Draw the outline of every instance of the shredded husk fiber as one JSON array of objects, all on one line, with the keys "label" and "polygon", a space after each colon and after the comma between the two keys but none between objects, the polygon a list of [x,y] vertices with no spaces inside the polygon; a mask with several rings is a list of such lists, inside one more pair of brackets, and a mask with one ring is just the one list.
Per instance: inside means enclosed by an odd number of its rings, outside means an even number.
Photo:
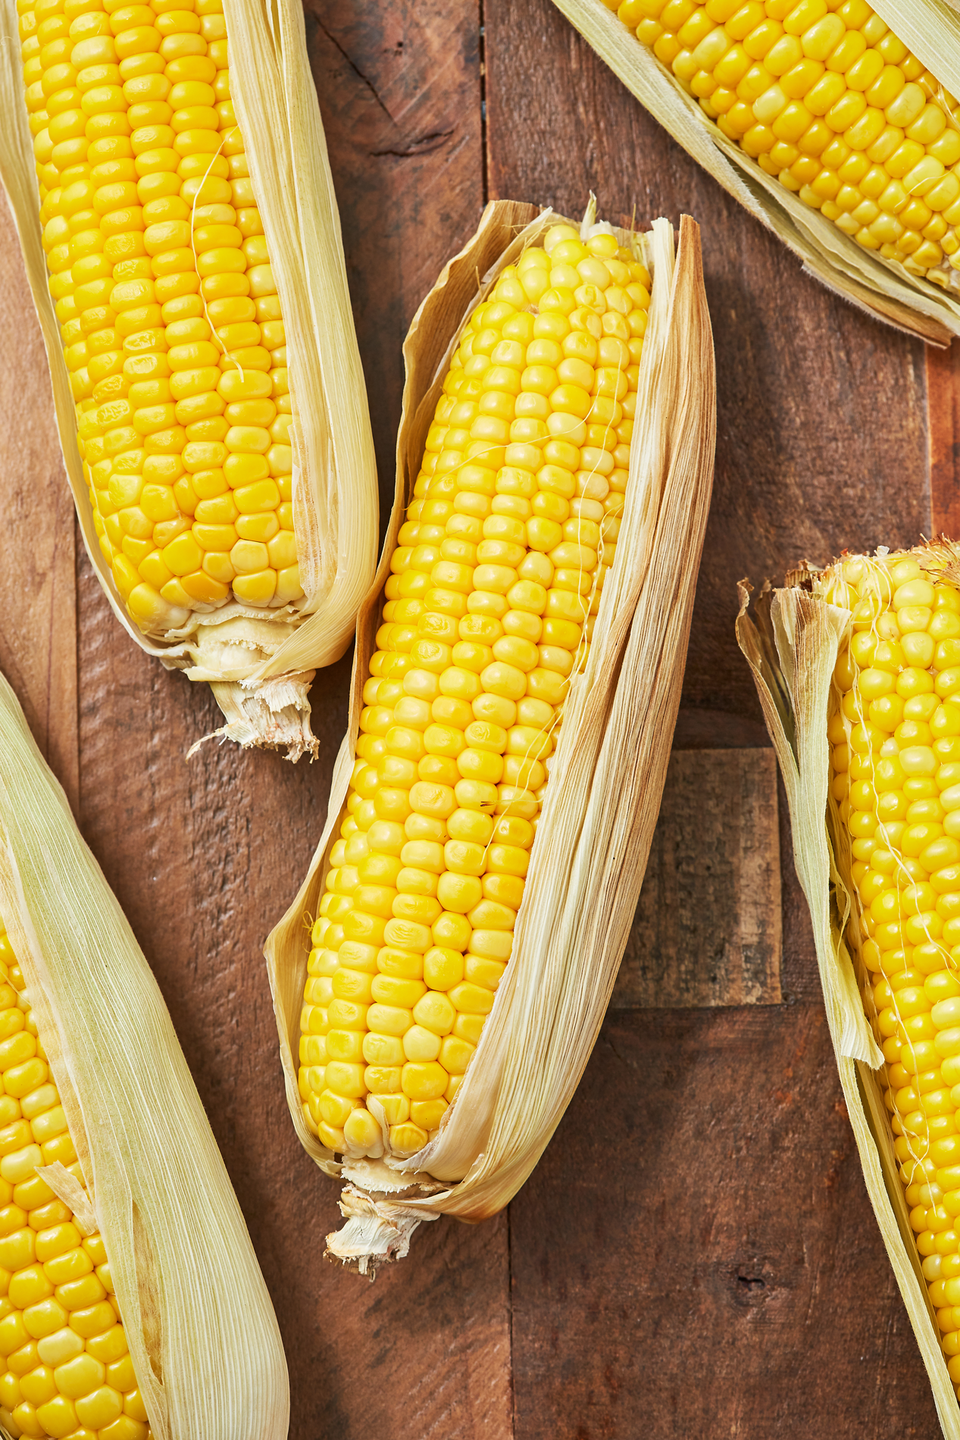
[{"label": "shredded husk fiber", "polygon": [[289,1406],[286,1364],[274,1312],[232,1187],[158,987],[121,910],[73,821],[65,796],[37,750],[11,687],[0,676],[0,911],[22,968],[33,1013],[87,1183],[85,1192],[64,1167],[44,1167],[44,1178],[87,1226],[102,1231],[133,1364],[155,1440],[285,1440]]},{"label": "shredded husk fiber", "polygon": [[248,608],[236,602],[194,613],[184,629],[146,636],[128,614],[97,540],[90,497],[77,444],[77,421],[54,306],[48,288],[33,148],[24,99],[15,0],[0,0],[0,177],[12,209],[48,357],[61,446],[87,552],[117,618],[140,648],[193,679],[209,681],[228,722],[218,734],[242,743],[286,748],[290,759],[318,748],[310,730],[307,692],[315,670],[339,659],[352,639],[356,615],[375,571],[378,521],[376,468],[365,388],[352,319],[338,213],[317,100],[307,58],[302,7],[293,0],[223,0],[230,41],[232,96],[245,144],[284,317],[295,419],[294,523],[305,599],[277,610]]},{"label": "shredded husk fiber", "polygon": [[303,915],[316,913],[351,774],[362,696],[392,553],[449,359],[467,318],[501,270],[562,217],[507,201],[488,205],[474,239],[449,264],[415,316],[404,349],[407,377],[399,436],[396,500],[380,570],[359,621],[349,725],[335,768],[326,825],[306,881],[266,946],[291,1117],[303,1144],[325,1172],[351,1181],[340,1204],[349,1223],[328,1241],[331,1253],[367,1272],[383,1260],[405,1254],[414,1225],[446,1212],[476,1222],[503,1209],[531,1173],[572,1097],[597,1037],[633,917],[659,806],[679,700],[696,580],[711,489],[715,431],[715,383],[712,338],[703,289],[698,226],[683,216],[676,260],[672,225],[659,219],[642,242],[654,285],[642,361],[626,506],[614,566],[608,577],[586,667],[571,686],[515,933],[514,948],[470,1068],[435,1140],[408,1161],[337,1161],[304,1123],[297,1086],[298,1025],[307,963]]},{"label": "shredded husk fiber", "polygon": [[[844,1097],[859,1152],[866,1188],[928,1373],[943,1434],[949,1440],[960,1440],[960,1411],[922,1274],[894,1149],[888,1114],[876,1073],[884,1061],[867,1021],[844,931],[853,900],[840,874],[827,822],[829,777],[828,704],[836,660],[852,622],[851,612],[813,597],[802,584],[763,593],[749,614],[750,587],[742,581],[737,634],[740,647],[752,669],[766,723],[778,757],[789,804],[796,869],[809,905],[829,1028]],[[920,561],[942,558],[942,546],[914,550]]]},{"label": "shredded husk fiber", "polygon": [[[960,301],[933,284],[912,276],[901,266],[866,251],[766,172],[715,125],[674,77],[601,0],[553,0],[555,4],[632,93],[679,144],[755,217],[792,249],[806,271],[835,293],[888,323],[942,347],[960,332]],[[960,4],[952,0],[871,0],[872,8],[953,95],[960,94]]]}]

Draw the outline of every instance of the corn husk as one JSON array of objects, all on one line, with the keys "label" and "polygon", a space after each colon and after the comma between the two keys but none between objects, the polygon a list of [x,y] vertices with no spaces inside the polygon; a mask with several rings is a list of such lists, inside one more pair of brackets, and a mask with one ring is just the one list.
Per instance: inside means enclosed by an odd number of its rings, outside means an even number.
[{"label": "corn husk", "polygon": [[361,703],[391,553],[416,474],[443,378],[463,325],[498,273],[561,217],[500,201],[487,207],[477,234],[445,270],[416,315],[405,345],[407,377],[398,446],[397,498],[378,578],[360,619],[349,723],[333,777],[327,822],[306,881],[266,945],[291,1116],[301,1141],[323,1170],[350,1182],[340,1204],[348,1224],[327,1242],[331,1253],[366,1270],[405,1253],[415,1225],[446,1212],[476,1222],[502,1209],[531,1173],[572,1097],[596,1039],[633,918],[660,801],[678,705],[699,560],[710,495],[715,434],[715,384],[712,340],[702,283],[698,227],[684,216],[676,260],[672,226],[660,219],[642,242],[654,289],[642,361],[626,506],[614,566],[607,578],[586,669],[571,686],[516,927],[514,949],[469,1071],[433,1142],[409,1160],[339,1162],[305,1126],[297,1086],[298,1027],[307,961],[303,916],[316,913],[351,774]]},{"label": "corn husk", "polygon": [[12,690],[0,676],[0,911],[27,982],[27,994],[86,1180],[86,1193],[63,1166],[42,1167],[43,1177],[88,1230],[102,1232],[133,1363],[155,1440],[285,1440],[288,1424],[288,1376],[275,1315],[235,1195],[158,987],[123,914],[73,821],[65,796],[37,750]]},{"label": "corn husk", "polygon": [[[694,99],[602,0],[553,0],[555,4],[633,94],[676,141],[760,222],[777,235],[801,261],[806,271],[835,293],[892,325],[942,347],[960,332],[960,291],[949,292],[864,249],[763,170],[712,122]],[[953,96],[960,94],[960,7],[943,0],[871,0],[872,7]]]},{"label": "corn husk", "polygon": [[843,935],[853,901],[839,873],[827,824],[829,776],[828,703],[836,659],[851,626],[851,612],[816,599],[800,584],[765,593],[749,615],[749,587],[742,582],[737,633],[740,647],[751,666],[768,729],[778,756],[789,803],[797,873],[809,905],[828,1022],[845,1101],[861,1161],[866,1187],[929,1378],[943,1433],[947,1440],[960,1440],[960,1410],[939,1341],[939,1333],[922,1274],[896,1158],[889,1119],[876,1072],[884,1060],[866,1019],[851,954]]},{"label": "corn husk", "polygon": [[291,759],[318,748],[310,730],[308,691],[315,669],[337,661],[351,643],[357,612],[375,571],[378,521],[376,468],[366,394],[352,319],[338,213],[317,100],[307,58],[302,7],[293,0],[224,0],[229,37],[233,101],[245,143],[284,318],[295,419],[294,520],[305,600],[279,609],[249,608],[235,602],[194,612],[183,628],[146,636],[128,613],[97,541],[90,498],[77,443],[76,416],[45,264],[33,148],[24,99],[15,0],[0,0],[0,177],[12,209],[48,357],[61,446],[87,552],[117,618],[138,645],[169,668],[183,669],[190,679],[209,682],[228,722],[219,734],[245,745],[285,746]]}]

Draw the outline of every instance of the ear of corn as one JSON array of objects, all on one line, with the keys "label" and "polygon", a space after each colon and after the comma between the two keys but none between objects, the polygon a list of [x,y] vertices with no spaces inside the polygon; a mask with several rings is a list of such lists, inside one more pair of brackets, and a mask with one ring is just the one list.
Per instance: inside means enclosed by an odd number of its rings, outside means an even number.
[{"label": "ear of corn", "polygon": [[[516,234],[530,209],[503,204],[489,207],[479,232],[421,307],[407,342],[408,381],[398,449],[398,501],[377,584],[359,627],[351,726],[337,762],[326,829],[302,892],[267,944],[291,1108],[300,1137],[322,1167],[353,1182],[342,1203],[349,1225],[329,1242],[331,1253],[366,1267],[405,1252],[413,1226],[444,1211],[477,1220],[505,1206],[535,1165],[572,1094],[596,1036],[635,908],[668,756],[712,470],[714,407],[712,348],[702,293],[696,226],[684,218],[676,263],[670,225],[660,220],[642,241],[586,220],[579,228],[548,212]],[[309,960],[302,950],[304,908],[318,913]]]},{"label": "ear of corn", "polygon": [[[0,1259],[6,1278],[0,1325],[0,1423],[13,1435],[71,1436],[83,1426],[112,1440],[150,1440],[151,1432],[112,1282],[105,1244],[92,1216],[83,1175],[37,1030],[22,973],[5,931],[0,924],[0,1030],[4,1038],[0,1181],[2,1229]],[[82,1199],[69,1199],[64,1177],[79,1187]]]},{"label": "ear of corn", "polygon": [[817,278],[839,293],[890,322],[942,345],[960,331],[960,282],[952,259],[960,254],[955,228],[960,191],[960,16],[939,0],[914,0],[871,8],[860,0],[770,0],[740,5],[724,0],[664,0],[554,0],[658,121],[754,215],[783,239]]},{"label": "ear of corn", "polygon": [[118,615],[145,649],[213,684],[236,740],[312,748],[306,694],[313,669],[337,659],[349,642],[358,605],[373,576],[376,536],[376,481],[366,400],[353,329],[335,203],[305,51],[301,9],[282,3],[271,21],[256,0],[157,0],[142,6],[83,0],[4,0],[1,176],[11,198],[51,361],[62,443],[89,551]]},{"label": "ear of corn", "polygon": [[761,603],[759,631],[746,615],[746,590],[738,629],[741,645],[751,664],[788,790],[798,873],[809,901],[829,1020],[843,1088],[874,1209],[926,1364],[945,1436],[960,1437],[960,1182],[960,1026],[957,1021],[960,974],[957,916],[960,899],[960,790],[955,786],[960,745],[960,553],[945,541],[905,553],[850,557]]},{"label": "ear of corn", "polygon": [[66,801],[35,747],[12,692],[0,677],[0,920],[0,1143],[0,1425],[10,1436],[156,1440],[283,1440],[288,1424],[287,1374],[278,1329],[244,1222],[158,988],[113,896],[75,828]]}]

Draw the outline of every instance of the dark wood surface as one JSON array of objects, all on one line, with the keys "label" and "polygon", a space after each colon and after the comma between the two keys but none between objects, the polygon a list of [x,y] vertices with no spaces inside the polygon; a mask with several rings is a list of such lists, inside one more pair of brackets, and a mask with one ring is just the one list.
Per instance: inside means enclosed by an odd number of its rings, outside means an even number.
[{"label": "dark wood surface", "polygon": [[[307,33],[336,181],[385,495],[390,495],[404,330],[423,294],[476,224],[484,199],[499,196],[581,211],[592,188],[607,214],[699,219],[717,350],[720,410],[716,483],[666,808],[623,982],[577,1096],[537,1171],[505,1215],[476,1228],[442,1220],[419,1229],[409,1258],[370,1285],[322,1260],[324,1234],[337,1223],[336,1190],[295,1143],[283,1098],[261,941],[295,891],[321,827],[332,760],[346,719],[347,660],[322,677],[313,694],[321,760],[312,767],[208,744],[188,763],[184,752],[217,722],[209,694],[143,657],[112,619],[70,522],[41,346],[7,213],[0,208],[0,487],[6,529],[0,577],[0,660],[160,981],[250,1226],[286,1340],[293,1395],[292,1440],[663,1440],[684,1437],[931,1440],[939,1433],[924,1374],[867,1202],[830,1052],[805,909],[793,872],[783,791],[777,804],[759,709],[733,637],[737,579],[775,580],[801,556],[822,562],[844,547],[905,543],[959,521],[960,364],[884,328],[825,293],[656,127],[545,0],[307,0]],[[698,816],[689,790],[698,775],[709,801]]]},{"label": "dark wood surface", "polygon": [[771,748],[682,749],[675,746],[668,770],[659,819],[630,936],[611,1001],[613,1008],[672,1007],[779,1003],[781,999],[781,892],[776,758]]}]

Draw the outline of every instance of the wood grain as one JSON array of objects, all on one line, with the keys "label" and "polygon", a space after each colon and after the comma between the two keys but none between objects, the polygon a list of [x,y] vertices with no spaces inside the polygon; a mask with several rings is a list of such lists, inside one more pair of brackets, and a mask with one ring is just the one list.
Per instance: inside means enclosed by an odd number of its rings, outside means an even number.
[{"label": "wood grain", "polygon": [[781,913],[776,758],[772,749],[673,750],[659,816],[636,915],[611,1002],[612,1008],[768,1004],[780,1003]]},{"label": "wood grain", "polygon": [[307,39],[336,186],[362,359],[369,389],[380,480],[381,530],[385,529],[394,490],[396,436],[402,388],[400,351],[410,320],[444,264],[473,233],[484,202],[478,0],[395,1],[388,6],[342,0],[305,0]]},{"label": "wood grain", "polygon": [[0,413],[5,418],[0,445],[0,508],[5,525],[0,572],[0,668],[16,690],[35,738],[76,812],[79,781],[77,710],[76,614],[74,575],[75,520],[54,423],[49,371],[9,208],[0,190],[0,357]]},{"label": "wood grain", "polygon": [[[291,1371],[293,1440],[388,1435],[397,1440],[512,1440],[507,1219],[481,1229],[450,1225],[423,1227],[412,1264],[382,1276],[374,1289],[323,1260],[324,1235],[339,1224],[335,1187],[303,1154],[289,1124],[276,1053],[276,1030],[261,953],[264,936],[296,890],[320,831],[332,763],[346,723],[349,656],[313,686],[313,723],[322,751],[312,768],[210,742],[188,763],[183,756],[196,738],[217,728],[218,716],[207,690],[153,664],[118,630],[84,559],[79,572],[80,656],[81,825],[121,901],[160,983],[244,1209],[278,1312]],[[348,244],[353,234],[351,273],[375,417],[388,438],[389,486],[401,383],[400,341],[421,294],[456,244],[455,190],[474,167],[477,186],[458,214],[462,233],[473,227],[480,204],[479,109],[475,23],[448,4],[422,5],[401,18],[395,44],[384,39],[388,24],[371,5],[351,15],[343,6],[314,4],[308,15],[311,49]],[[431,98],[416,92],[440,50],[458,28],[469,35],[460,72],[452,60]],[[418,149],[413,142],[430,108],[449,108],[457,139]],[[431,186],[450,187],[449,206],[430,226],[416,224],[416,211]],[[406,134],[412,147],[409,163],[377,150],[400,146]]]},{"label": "wood grain", "polygon": [[926,355],[926,374],[929,458],[933,533],[946,535],[950,539],[960,538],[960,347],[954,345],[947,351],[928,348]]},{"label": "wood grain", "polygon": [[765,1440],[820,1436],[835,1440],[937,1436],[936,1416],[920,1359],[868,1202],[842,1099],[822,1008],[798,1007],[615,1013],[608,1018],[578,1093],[542,1162],[510,1209],[517,1434],[528,1440],[676,1440],[680,1435]]}]

